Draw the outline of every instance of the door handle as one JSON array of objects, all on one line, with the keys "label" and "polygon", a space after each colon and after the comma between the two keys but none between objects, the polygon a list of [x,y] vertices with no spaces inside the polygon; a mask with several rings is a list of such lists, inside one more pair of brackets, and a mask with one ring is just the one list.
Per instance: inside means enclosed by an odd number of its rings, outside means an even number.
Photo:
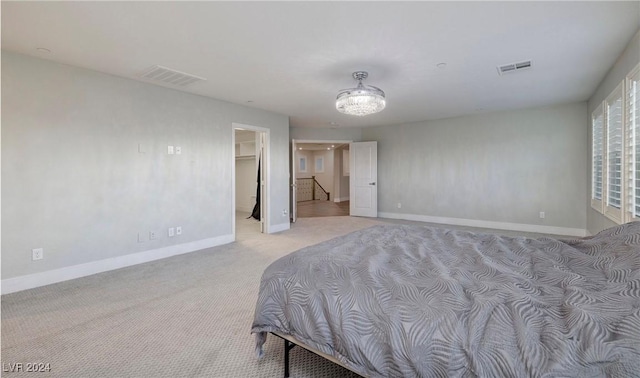
[{"label": "door handle", "polygon": [[374,182],[370,182],[369,185],[371,185],[375,186],[377,184]]}]

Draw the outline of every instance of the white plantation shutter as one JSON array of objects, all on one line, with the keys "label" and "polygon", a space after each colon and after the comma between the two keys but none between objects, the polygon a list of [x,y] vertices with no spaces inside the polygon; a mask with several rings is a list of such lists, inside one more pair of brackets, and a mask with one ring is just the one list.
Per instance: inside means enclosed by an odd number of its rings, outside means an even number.
[{"label": "white plantation shutter", "polygon": [[625,109],[626,119],[626,139],[625,145],[626,149],[626,186],[627,190],[626,201],[626,220],[629,221],[640,219],[640,65],[627,77],[626,84]]},{"label": "white plantation shutter", "polygon": [[603,192],[604,160],[604,118],[603,109],[601,105],[592,115],[592,207],[602,212],[603,210],[602,204]]},{"label": "white plantation shutter", "polygon": [[591,203],[592,207],[619,224],[630,221],[640,220],[640,64],[638,64],[593,113],[591,118],[592,136],[592,188]]},{"label": "white plantation shutter", "polygon": [[606,162],[606,184],[605,195],[606,199],[605,214],[610,218],[618,223],[622,223],[623,170],[622,168],[623,160],[623,96],[622,85],[619,85],[605,101],[605,127],[607,139]]}]

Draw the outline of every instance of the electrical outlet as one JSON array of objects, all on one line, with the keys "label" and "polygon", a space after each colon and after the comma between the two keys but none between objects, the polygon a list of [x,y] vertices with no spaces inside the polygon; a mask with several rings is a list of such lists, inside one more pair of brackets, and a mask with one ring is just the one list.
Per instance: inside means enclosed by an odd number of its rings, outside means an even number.
[{"label": "electrical outlet", "polygon": [[545,217],[545,212],[543,211],[542,210],[539,214],[539,218],[542,219],[546,218]]},{"label": "electrical outlet", "polygon": [[174,153],[174,146],[168,146],[168,147],[167,151],[168,155],[173,155]]},{"label": "electrical outlet", "polygon": [[175,154],[177,155],[181,155],[181,148],[180,146],[176,146],[175,149]]},{"label": "electrical outlet", "polygon": [[286,217],[288,212],[286,211],[288,210],[284,209],[282,211],[282,216],[285,217]]},{"label": "electrical outlet", "polygon": [[43,255],[44,253],[43,248],[35,248],[37,249],[32,249],[32,260],[34,261],[43,259]]},{"label": "electrical outlet", "polygon": [[142,243],[146,241],[146,233],[142,232],[138,232],[137,237],[138,235],[138,243]]},{"label": "electrical outlet", "polygon": [[402,205],[399,201],[397,204],[397,208],[399,209],[403,206]]},{"label": "electrical outlet", "polygon": [[170,227],[169,229],[168,227],[168,236],[170,237],[174,237],[175,233],[175,229],[174,227]]},{"label": "electrical outlet", "polygon": [[181,226],[177,226],[176,229],[176,235],[181,235],[182,233],[182,228]]},{"label": "electrical outlet", "polygon": [[154,231],[150,231],[149,234],[149,240],[153,240],[156,239],[157,235],[158,234]]}]

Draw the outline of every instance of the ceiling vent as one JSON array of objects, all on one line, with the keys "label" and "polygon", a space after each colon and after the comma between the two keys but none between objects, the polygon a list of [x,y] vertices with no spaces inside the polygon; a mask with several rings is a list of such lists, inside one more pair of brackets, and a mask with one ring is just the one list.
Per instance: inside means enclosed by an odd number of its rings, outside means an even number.
[{"label": "ceiling vent", "polygon": [[529,69],[532,67],[532,60],[527,60],[529,61],[525,61],[503,65],[497,67],[498,73],[500,75],[505,75],[503,74]]},{"label": "ceiling vent", "polygon": [[155,65],[145,72],[141,77],[154,81],[181,87],[184,87],[199,81],[206,81],[207,79],[158,65]]}]

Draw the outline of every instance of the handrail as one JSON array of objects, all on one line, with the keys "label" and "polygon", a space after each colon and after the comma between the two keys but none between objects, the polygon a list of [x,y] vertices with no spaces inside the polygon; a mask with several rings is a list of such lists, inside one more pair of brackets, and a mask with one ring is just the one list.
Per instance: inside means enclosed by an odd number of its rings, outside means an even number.
[{"label": "handrail", "polygon": [[327,200],[331,199],[330,198],[330,193],[325,190],[315,178],[315,176],[312,176],[313,179],[315,183],[327,196]]},{"label": "handrail", "polygon": [[310,178],[298,178],[295,180],[312,180],[313,184],[312,196],[312,200],[316,200],[318,196],[316,196],[316,187],[319,187],[322,192],[326,195],[326,201],[330,200],[330,192],[327,192],[320,184],[315,177],[317,176],[313,176]]}]

